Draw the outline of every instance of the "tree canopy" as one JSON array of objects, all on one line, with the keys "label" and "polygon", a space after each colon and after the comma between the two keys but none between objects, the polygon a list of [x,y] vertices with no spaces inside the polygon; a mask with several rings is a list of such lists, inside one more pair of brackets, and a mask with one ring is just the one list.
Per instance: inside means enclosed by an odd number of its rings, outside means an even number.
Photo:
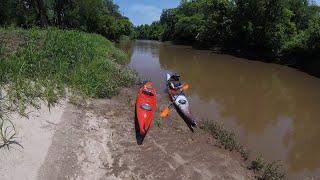
[{"label": "tree canopy", "polygon": [[177,8],[163,10],[161,17],[159,22],[155,22],[150,25],[144,25],[136,28],[138,34],[137,38],[144,39],[153,39],[165,41],[173,41],[179,43],[221,48],[254,52],[272,57],[281,56],[284,54],[289,54],[298,50],[303,52],[308,51],[314,53],[319,54],[320,38],[319,40],[320,28],[320,8],[314,3],[307,0],[188,0],[182,0],[180,4]]},{"label": "tree canopy", "polygon": [[84,31],[98,33],[110,39],[117,39],[122,35],[130,35],[133,29],[133,25],[127,17],[122,16],[117,5],[111,0],[0,0],[0,26],[16,26],[26,28],[37,26],[56,26],[60,28],[67,28],[83,30]]}]

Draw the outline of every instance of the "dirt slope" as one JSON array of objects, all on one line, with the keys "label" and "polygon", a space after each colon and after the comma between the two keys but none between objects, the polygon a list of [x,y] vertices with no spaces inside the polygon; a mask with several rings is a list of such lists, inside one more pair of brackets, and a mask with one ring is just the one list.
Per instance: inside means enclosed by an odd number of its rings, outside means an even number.
[{"label": "dirt slope", "polygon": [[[253,173],[247,170],[245,165],[240,156],[221,149],[215,146],[215,140],[205,133],[200,130],[196,130],[195,133],[191,133],[182,120],[178,117],[176,113],[171,113],[171,120],[163,121],[159,128],[156,123],[157,117],[153,123],[150,131],[144,141],[143,145],[138,146],[135,138],[134,117],[134,105],[136,89],[127,89],[122,91],[120,95],[110,100],[96,100],[88,108],[78,107],[68,105],[63,115],[63,121],[57,126],[51,147],[48,153],[46,160],[40,169],[38,175],[38,179],[253,179]],[[159,98],[160,105],[167,102],[166,98]]]}]

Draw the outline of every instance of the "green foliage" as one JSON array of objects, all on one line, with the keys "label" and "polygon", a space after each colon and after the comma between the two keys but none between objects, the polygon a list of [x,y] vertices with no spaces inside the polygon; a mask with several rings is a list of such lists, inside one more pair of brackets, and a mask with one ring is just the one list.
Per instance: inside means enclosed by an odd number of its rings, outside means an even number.
[{"label": "green foliage", "polygon": [[175,26],[175,25],[178,21],[178,16],[177,11],[179,10],[175,9],[167,9],[162,12],[160,20],[160,24],[163,29],[163,31],[160,39],[164,41],[172,40],[173,38],[173,34]]},{"label": "green foliage", "polygon": [[114,4],[112,0],[66,0],[68,1],[60,0],[36,0],[41,3],[36,3],[32,0],[22,0],[18,1],[14,0],[1,0],[0,7],[0,26],[7,26],[11,25],[28,28],[35,26],[54,26],[62,28],[67,28],[76,29],[88,32],[94,32],[102,35],[110,39],[115,40],[119,39],[121,35],[125,35],[129,36],[133,31],[133,26],[129,19],[121,15],[118,6]]},{"label": "green foliage", "polygon": [[[84,97],[100,98],[109,97],[117,93],[118,89],[122,87],[131,85],[135,79],[135,74],[121,66],[128,61],[128,56],[122,51],[115,48],[111,42],[99,35],[93,34],[88,34],[76,31],[67,31],[50,28],[46,30],[34,29],[25,30],[3,29],[0,30],[0,36],[10,38],[4,38],[2,52],[0,55],[0,118],[11,112],[18,112],[20,115],[27,116],[26,107],[30,106],[36,108],[40,108],[40,102],[45,101],[49,108],[55,105],[59,99],[66,96],[68,89],[68,94],[75,94]],[[20,41],[24,41],[22,46],[18,48],[13,52],[10,45],[18,43],[10,41]],[[16,38],[10,39],[14,36]]]},{"label": "green foliage", "polygon": [[[292,60],[295,61],[295,64],[304,63],[301,61],[309,61],[315,59],[319,59],[320,57],[320,16],[316,16],[314,17],[308,21],[308,27],[304,30],[303,31],[299,31],[295,36],[288,41],[285,42],[283,46],[283,54]],[[306,60],[301,60],[301,59],[305,59]]]},{"label": "green foliage", "polygon": [[132,41],[131,37],[123,35],[119,38],[119,39],[118,43],[121,44],[126,44],[131,43],[131,39]]},{"label": "green foliage", "polygon": [[199,34],[198,33],[197,41],[204,44],[212,44],[221,46],[227,43],[232,33],[231,31],[232,15],[231,17],[232,10],[232,6],[230,1],[220,0],[216,0],[218,1],[199,1],[200,11],[203,15],[204,19],[204,25],[201,30]]},{"label": "green foliage", "polygon": [[168,40],[180,43],[196,44],[208,47],[220,47],[224,49],[230,49],[257,53],[264,56],[275,57],[289,55],[298,49],[302,52],[307,52],[311,54],[319,54],[319,28],[320,8],[306,0],[275,0],[271,1],[259,0],[194,0],[190,1],[181,1],[180,5],[176,8],[164,10],[159,21],[149,25],[140,26],[136,28],[139,39],[154,39],[166,41]]},{"label": "green foliage", "polygon": [[205,120],[200,124],[200,128],[210,133],[219,143],[220,144],[227,150],[233,151],[234,150],[240,153],[242,157],[246,160],[249,158],[249,152],[242,146],[238,143],[234,133],[231,133],[226,130],[221,126],[215,122],[207,120]]},{"label": "green foliage", "polygon": [[[219,143],[221,145],[227,150],[233,151],[234,150],[240,153],[240,154],[246,161],[249,157],[249,152],[246,150],[238,143],[234,133],[231,133],[226,130],[215,122],[207,120],[205,120],[200,124],[200,128],[210,133]],[[283,173],[280,164],[277,162],[273,162],[269,163],[265,162],[261,155],[254,160],[253,160],[248,168],[249,169],[255,171],[257,175],[256,178],[260,180],[280,180],[285,179],[285,173]]]},{"label": "green foliage", "polygon": [[141,39],[159,40],[160,40],[162,32],[162,28],[158,22],[155,22],[150,25],[142,25],[135,28],[136,30],[136,37],[134,38]]},{"label": "green foliage", "polygon": [[256,158],[256,159],[252,161],[250,166],[249,169],[256,171],[260,171],[265,167],[265,163],[264,160],[261,155],[260,156]]},{"label": "green foliage", "polygon": [[318,16],[310,20],[308,29],[306,31],[308,37],[307,38],[307,43],[308,49],[310,49],[318,52],[319,54],[320,50],[320,17]]},{"label": "green foliage", "polygon": [[270,163],[266,163],[262,157],[261,155],[252,161],[250,166],[248,168],[251,170],[255,171],[258,175],[256,178],[259,180],[280,180],[285,179],[285,175],[282,171],[281,169],[281,165],[277,162],[275,161]]},{"label": "green foliage", "polygon": [[199,32],[198,31],[202,25],[203,22],[202,17],[201,15],[194,15],[192,16],[180,18],[176,24],[174,29],[173,36],[175,42],[186,43],[186,44],[194,42],[196,40],[196,36],[197,36]]},{"label": "green foliage", "polygon": [[285,179],[285,174],[281,171],[281,167],[277,162],[273,162],[271,163],[267,163],[263,169],[263,171],[261,177],[258,177],[259,180],[281,180]]}]

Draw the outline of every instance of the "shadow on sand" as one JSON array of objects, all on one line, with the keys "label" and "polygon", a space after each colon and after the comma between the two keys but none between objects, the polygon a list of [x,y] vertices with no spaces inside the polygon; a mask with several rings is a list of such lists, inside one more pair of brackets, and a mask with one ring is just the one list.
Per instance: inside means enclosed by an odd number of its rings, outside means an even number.
[{"label": "shadow on sand", "polygon": [[135,119],[134,117],[135,121],[135,126],[136,140],[138,145],[142,145],[142,144],[144,140],[145,136],[140,135],[140,131],[138,121],[137,115],[135,110]]}]

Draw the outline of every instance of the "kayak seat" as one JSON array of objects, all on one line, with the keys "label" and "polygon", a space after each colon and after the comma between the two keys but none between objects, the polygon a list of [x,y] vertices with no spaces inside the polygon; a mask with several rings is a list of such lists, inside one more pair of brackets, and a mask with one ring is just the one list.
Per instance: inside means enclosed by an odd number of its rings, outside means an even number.
[{"label": "kayak seat", "polygon": [[147,90],[143,90],[143,94],[147,95],[148,96],[153,96],[155,95],[151,92]]},{"label": "kayak seat", "polygon": [[170,78],[170,80],[176,81],[180,81],[180,76],[178,75],[172,75]]},{"label": "kayak seat", "polygon": [[186,100],[182,100],[182,99],[178,101],[180,104],[186,104]]},{"label": "kayak seat", "polygon": [[150,111],[152,110],[152,107],[148,104],[142,104],[141,107],[143,110]]}]

